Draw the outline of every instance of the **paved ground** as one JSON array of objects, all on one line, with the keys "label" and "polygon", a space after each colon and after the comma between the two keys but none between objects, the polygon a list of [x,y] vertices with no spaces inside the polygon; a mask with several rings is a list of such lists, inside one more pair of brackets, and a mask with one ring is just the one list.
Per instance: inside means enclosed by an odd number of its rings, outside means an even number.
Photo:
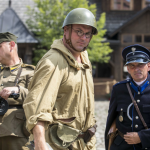
[{"label": "paved ground", "polygon": [[97,125],[98,125],[96,134],[97,142],[96,146],[97,150],[105,150],[104,143],[104,134],[106,122],[106,118],[108,113],[109,101],[95,101],[95,116],[97,121]]}]

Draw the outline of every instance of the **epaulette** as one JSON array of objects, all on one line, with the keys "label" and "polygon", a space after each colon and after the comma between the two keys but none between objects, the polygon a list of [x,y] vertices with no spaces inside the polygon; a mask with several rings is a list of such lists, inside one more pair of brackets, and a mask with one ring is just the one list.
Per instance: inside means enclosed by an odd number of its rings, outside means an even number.
[{"label": "epaulette", "polygon": [[35,67],[34,65],[26,64],[25,64],[20,65],[24,68],[28,67],[33,69],[34,71]]},{"label": "epaulette", "polygon": [[123,84],[127,83],[131,81],[131,79],[127,79],[122,81],[121,81],[115,84],[114,86],[121,84]]}]

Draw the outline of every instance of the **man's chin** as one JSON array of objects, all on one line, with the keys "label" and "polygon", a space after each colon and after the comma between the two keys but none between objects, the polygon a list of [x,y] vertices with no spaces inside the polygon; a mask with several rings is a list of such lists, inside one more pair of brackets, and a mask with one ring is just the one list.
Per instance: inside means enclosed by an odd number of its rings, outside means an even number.
[{"label": "man's chin", "polygon": [[81,49],[80,47],[80,49],[78,48],[79,49],[75,48],[77,50],[75,51],[81,52],[84,48]]},{"label": "man's chin", "polygon": [[134,79],[136,82],[140,82],[144,80],[142,77],[137,77]]}]

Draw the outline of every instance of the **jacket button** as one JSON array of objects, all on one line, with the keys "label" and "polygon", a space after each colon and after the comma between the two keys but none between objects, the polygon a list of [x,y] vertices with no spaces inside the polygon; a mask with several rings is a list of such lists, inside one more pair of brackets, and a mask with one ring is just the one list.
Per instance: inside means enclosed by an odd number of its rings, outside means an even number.
[{"label": "jacket button", "polygon": [[135,125],[135,128],[138,128],[138,125]]},{"label": "jacket button", "polygon": [[3,84],[0,85],[3,86]]},{"label": "jacket button", "polygon": [[145,149],[147,149],[146,147]]},{"label": "jacket button", "polygon": [[134,118],[138,119],[140,117],[137,116]]},{"label": "jacket button", "polygon": [[138,104],[140,101],[141,100],[137,100]]}]

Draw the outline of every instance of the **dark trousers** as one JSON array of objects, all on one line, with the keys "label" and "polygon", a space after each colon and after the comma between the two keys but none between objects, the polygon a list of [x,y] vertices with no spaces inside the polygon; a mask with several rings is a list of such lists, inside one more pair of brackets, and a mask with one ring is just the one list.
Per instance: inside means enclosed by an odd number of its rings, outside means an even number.
[{"label": "dark trousers", "polygon": [[0,137],[0,150],[28,150],[28,148],[26,148],[23,146],[27,143],[28,139],[26,138],[11,136],[7,136],[5,137]]}]

